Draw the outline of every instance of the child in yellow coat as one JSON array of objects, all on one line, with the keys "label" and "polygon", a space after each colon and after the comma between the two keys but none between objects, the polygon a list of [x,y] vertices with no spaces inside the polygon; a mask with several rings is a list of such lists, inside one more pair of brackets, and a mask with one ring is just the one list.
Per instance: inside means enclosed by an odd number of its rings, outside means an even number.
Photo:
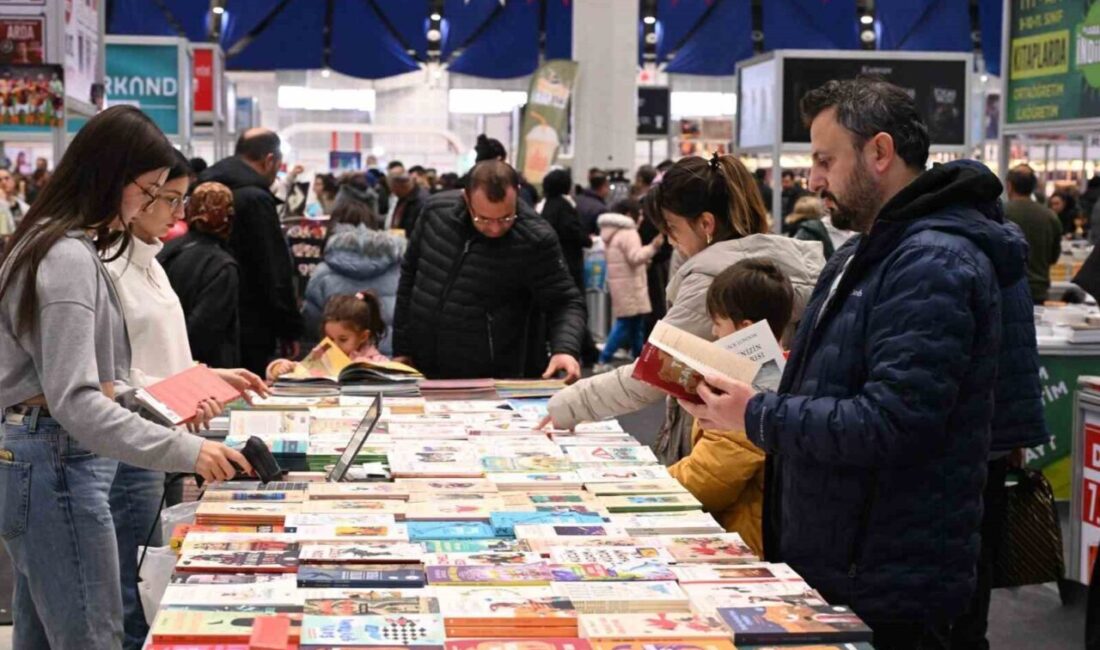
[{"label": "child in yellow coat", "polygon": [[[703,430],[696,424],[693,429],[691,453],[669,468],[670,474],[691,492],[728,532],[737,532],[758,556],[763,552],[762,518],[765,454],[748,440],[744,431]],[[715,337],[720,338],[765,319],[778,340],[789,322],[793,307],[793,289],[788,279],[774,263],[764,258],[750,258],[733,265],[715,278],[707,294],[707,306]]]}]

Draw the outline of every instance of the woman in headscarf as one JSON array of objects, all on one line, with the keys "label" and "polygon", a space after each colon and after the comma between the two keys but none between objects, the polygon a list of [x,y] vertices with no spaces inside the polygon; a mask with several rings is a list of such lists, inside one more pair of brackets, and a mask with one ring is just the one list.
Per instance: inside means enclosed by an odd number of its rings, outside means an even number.
[{"label": "woman in headscarf", "polygon": [[219,182],[205,182],[196,187],[187,206],[186,217],[189,227],[187,234],[168,243],[158,257],[183,308],[192,355],[195,360],[215,368],[233,368],[239,366],[239,270],[235,259],[228,250],[227,243],[232,228],[233,198],[231,190]]}]

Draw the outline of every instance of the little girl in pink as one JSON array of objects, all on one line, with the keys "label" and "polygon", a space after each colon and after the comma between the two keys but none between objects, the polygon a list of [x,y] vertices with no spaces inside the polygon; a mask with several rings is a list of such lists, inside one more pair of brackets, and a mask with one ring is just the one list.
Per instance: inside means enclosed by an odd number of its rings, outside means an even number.
[{"label": "little girl in pink", "polygon": [[[385,333],[385,324],[382,318],[381,306],[377,297],[371,292],[363,292],[353,295],[335,295],[326,303],[322,319],[322,336],[330,339],[354,362],[366,361],[371,362],[384,362],[390,360],[378,351],[377,343]],[[266,374],[269,381],[273,381],[282,375],[293,371],[296,363],[287,359],[277,359],[268,366]],[[310,354],[324,354],[315,348]]]}]

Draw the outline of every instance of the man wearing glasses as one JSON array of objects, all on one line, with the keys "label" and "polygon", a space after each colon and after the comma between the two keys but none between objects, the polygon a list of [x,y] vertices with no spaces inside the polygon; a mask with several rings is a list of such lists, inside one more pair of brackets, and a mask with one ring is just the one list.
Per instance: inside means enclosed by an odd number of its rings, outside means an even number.
[{"label": "man wearing glasses", "polygon": [[569,274],[554,230],[525,204],[517,202],[518,174],[508,164],[494,160],[478,164],[470,174],[467,190],[436,194],[423,206],[403,262],[394,322],[394,350],[431,378],[513,378],[563,375],[570,383],[581,376],[577,358],[586,325],[583,298]]}]

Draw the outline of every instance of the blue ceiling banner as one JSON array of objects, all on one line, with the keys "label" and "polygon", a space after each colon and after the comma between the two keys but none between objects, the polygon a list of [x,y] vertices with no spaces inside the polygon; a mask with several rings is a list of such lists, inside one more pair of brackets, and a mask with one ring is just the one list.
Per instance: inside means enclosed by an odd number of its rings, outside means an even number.
[{"label": "blue ceiling banner", "polygon": [[207,41],[208,27],[206,20],[209,10],[209,4],[192,0],[161,0],[169,15],[153,2],[146,0],[111,0],[107,33],[114,35],[168,36],[175,37],[182,36],[173,24],[173,20],[188,39],[194,41]]},{"label": "blue ceiling banner", "polygon": [[969,0],[877,0],[875,5],[876,15],[880,26],[879,35],[879,50],[970,52],[973,48],[970,26]]},{"label": "blue ceiling banner", "polygon": [[[338,0],[334,3],[329,64],[332,69],[343,74],[361,78],[375,79],[398,75],[420,69],[419,63],[407,53],[405,46],[386,25],[387,20],[397,30],[397,25],[393,23],[389,14],[382,21],[375,10],[385,4],[395,4],[368,0]],[[427,9],[426,2],[421,2],[423,10]]]},{"label": "blue ceiling banner", "polygon": [[561,59],[572,59],[573,8],[573,0],[545,0],[545,56],[546,60]]},{"label": "blue ceiling banner", "polygon": [[[226,67],[235,70],[319,69],[323,67],[323,32],[325,16],[324,4],[311,0],[227,0],[223,17],[224,25],[222,43],[226,53]],[[259,27],[263,27],[249,43],[244,40]]]},{"label": "blue ceiling banner", "polygon": [[1001,69],[1003,26],[1003,3],[999,0],[979,0],[979,15],[981,38],[981,45],[987,73],[1000,76]]},{"label": "blue ceiling banner", "polygon": [[532,74],[539,66],[540,42],[539,35],[541,4],[538,0],[508,0],[501,11],[493,17],[486,27],[466,49],[458,53],[448,66],[449,71],[475,76],[490,78],[512,78]]},{"label": "blue ceiling banner", "polygon": [[657,50],[657,62],[665,62],[669,54],[675,50],[699,23],[708,10],[717,0],[658,0],[656,16],[659,28]]},{"label": "blue ceiling banner", "polygon": [[730,75],[735,73],[737,62],[752,57],[754,53],[751,35],[752,27],[752,0],[715,0],[716,4],[699,26],[668,63],[665,71],[673,73],[704,75]]},{"label": "blue ceiling banner", "polygon": [[446,61],[471,38],[476,34],[501,6],[501,0],[446,0],[444,5],[443,19],[446,24],[445,37],[442,42],[441,49],[441,60]]},{"label": "blue ceiling banner", "polygon": [[764,42],[766,50],[787,49],[860,49],[856,4],[856,0],[768,0],[762,3]]},{"label": "blue ceiling banner", "polygon": [[[429,0],[401,0],[397,2],[386,0],[356,0],[357,2],[370,4],[371,8],[377,11],[381,11],[398,40],[417,52],[418,56],[422,59],[426,58],[428,44],[427,37],[427,16],[429,12]],[[334,17],[334,26],[339,22]]]}]

